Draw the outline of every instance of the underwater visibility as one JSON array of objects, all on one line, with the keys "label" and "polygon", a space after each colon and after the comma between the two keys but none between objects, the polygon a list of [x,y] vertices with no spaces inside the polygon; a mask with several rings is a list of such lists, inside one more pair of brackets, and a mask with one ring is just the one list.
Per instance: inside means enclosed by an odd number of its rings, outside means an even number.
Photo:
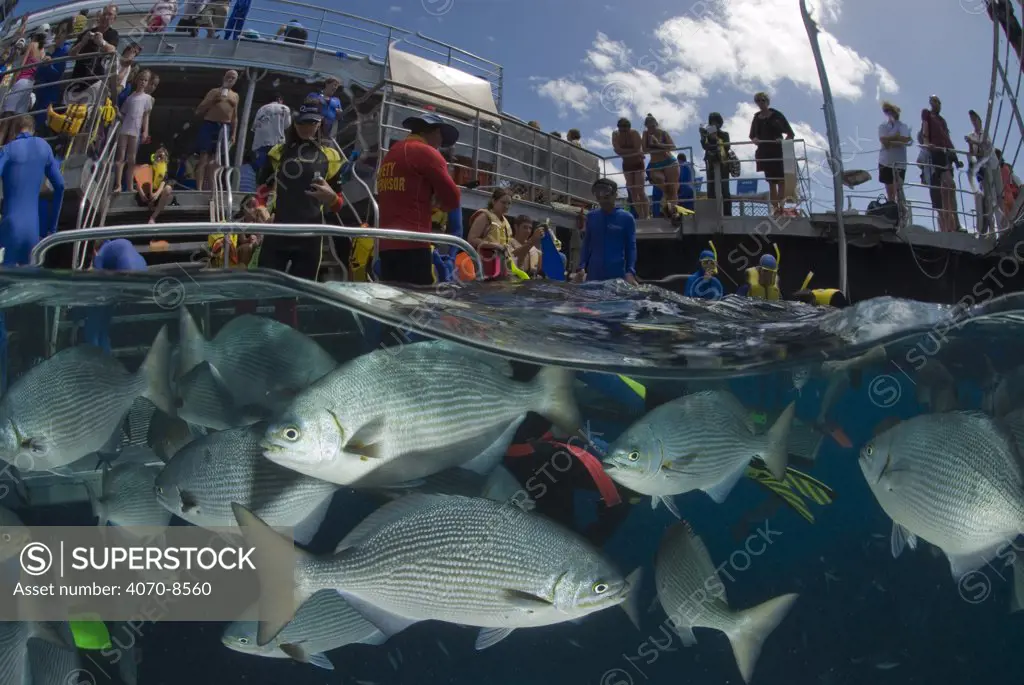
[{"label": "underwater visibility", "polygon": [[[934,305],[883,298],[839,310],[742,298],[694,301],[652,286],[534,282],[459,286],[450,292],[401,290],[378,284],[302,283],[282,276],[200,273],[181,278],[91,273],[68,276],[31,271],[0,281],[0,301],[10,334],[0,420],[0,458],[4,462],[0,525],[0,557],[5,583],[15,577],[31,525],[237,527],[253,550],[261,581],[258,601],[244,614],[204,623],[78,617],[65,623],[0,622],[0,682],[24,685],[318,684],[555,683],[630,685],[644,683],[953,683],[1012,678],[1024,587],[1018,540],[1024,521],[1024,367],[1017,356],[1023,298],[1015,294],[973,306]],[[294,588],[265,571],[294,552],[280,528],[292,529],[298,562],[288,569]],[[76,321],[109,316],[109,339],[86,339]],[[297,329],[275,320],[280,301],[296,302]]]}]

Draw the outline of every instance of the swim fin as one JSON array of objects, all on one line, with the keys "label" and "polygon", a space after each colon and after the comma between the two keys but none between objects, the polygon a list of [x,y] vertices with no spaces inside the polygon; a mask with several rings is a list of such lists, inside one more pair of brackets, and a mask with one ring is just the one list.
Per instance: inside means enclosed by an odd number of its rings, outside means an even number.
[{"label": "swim fin", "polygon": [[815,518],[804,497],[819,505],[832,504],[837,494],[829,486],[798,470],[788,467],[783,481],[776,480],[760,460],[754,460],[748,467],[745,475],[781,499],[808,522],[814,523]]}]

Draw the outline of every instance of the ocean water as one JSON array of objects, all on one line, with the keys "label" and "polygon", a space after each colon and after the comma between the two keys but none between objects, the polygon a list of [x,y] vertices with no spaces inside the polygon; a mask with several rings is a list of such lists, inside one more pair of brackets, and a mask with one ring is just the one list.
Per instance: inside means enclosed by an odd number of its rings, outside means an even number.
[{"label": "ocean water", "polygon": [[[849,438],[849,449],[827,436],[814,461],[797,467],[835,490],[833,503],[812,506],[813,524],[747,478],[719,505],[699,491],[675,497],[680,512],[706,543],[734,609],[748,608],[784,593],[800,593],[796,605],[765,642],[752,682],[790,684],[1017,682],[1016,649],[1024,635],[1023,616],[1010,614],[1010,569],[992,564],[968,585],[952,579],[946,558],[926,542],[894,559],[890,551],[891,522],[874,499],[857,464],[858,451],[881,423],[927,413],[941,385],[932,373],[940,365],[953,378],[956,409],[979,409],[1019,364],[1021,297],[1009,296],[969,309],[890,300],[869,301],[842,311],[729,299],[718,303],[692,302],[661,290],[615,285],[575,287],[541,283],[416,292],[374,285],[304,283],[278,274],[166,273],[145,275],[79,274],[73,278],[36,273],[0,280],[0,299],[11,335],[8,357],[11,382],[47,352],[83,340],[70,322],[84,311],[113,316],[109,329],[112,352],[134,370],[161,325],[175,330],[179,307],[186,306],[209,338],[235,315],[235,302],[258,299],[262,315],[273,316],[273,302],[287,298],[298,302],[299,325],[342,364],[390,339],[439,337],[514,360],[522,370],[548,363],[578,369],[577,399],[591,434],[608,443],[653,405],[702,389],[730,390],[751,412],[773,415],[795,400],[798,418],[809,425],[822,418]],[[653,559],[664,532],[677,519],[645,498],[633,504],[602,550],[624,572],[644,566],[639,630],[617,609],[601,611],[579,622],[519,631],[484,652],[474,650],[475,629],[434,622],[417,624],[379,646],[351,645],[328,653],[335,670],[232,652],[219,642],[225,622],[140,624],[134,628],[110,623],[112,640],[137,651],[136,682],[143,685],[266,685],[517,684],[640,685],[644,683],[742,683],[729,643],[721,632],[696,629],[698,645],[685,647],[669,628],[655,597]],[[311,548],[327,551],[380,502],[368,497],[336,499]],[[91,525],[90,504],[83,499],[51,505],[11,506],[29,525]],[[126,683],[113,657],[82,650],[83,668],[66,685]],[[597,493],[582,487],[575,494],[574,527],[584,531],[596,512]],[[31,494],[60,487],[58,475],[24,473]],[[619,379],[621,373],[645,387],[646,400]],[[88,457],[75,468],[91,468],[96,459]],[[793,379],[811,375],[798,390]]]}]

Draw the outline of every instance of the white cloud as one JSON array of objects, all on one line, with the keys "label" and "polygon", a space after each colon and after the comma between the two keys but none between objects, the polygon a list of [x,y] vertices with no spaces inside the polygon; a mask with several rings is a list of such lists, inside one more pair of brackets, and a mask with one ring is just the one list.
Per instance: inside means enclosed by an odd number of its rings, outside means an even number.
[{"label": "white cloud", "polygon": [[[757,174],[754,158],[755,147],[749,140],[749,132],[753,117],[758,109],[753,103],[739,102],[731,116],[726,117],[723,112],[724,128],[730,135],[733,151],[740,160],[742,169],[741,176],[746,178]],[[790,124],[797,140],[803,140],[804,144],[796,143],[796,152],[798,159],[804,156],[810,173],[817,181],[817,185],[821,184],[822,167],[831,189],[831,177],[824,165],[828,146],[827,138],[815,130],[811,123],[790,120]]]},{"label": "white cloud", "polygon": [[611,136],[615,128],[610,126],[600,128],[596,131],[593,136],[584,137],[581,141],[581,145],[586,149],[598,152],[610,151],[613,149],[611,145]]},{"label": "white cloud", "polygon": [[397,13],[402,11],[402,8],[399,6],[390,6],[388,10],[392,13]]},{"label": "white cloud", "polygon": [[539,95],[552,99],[558,107],[559,115],[564,117],[570,110],[576,114],[582,114],[589,110],[591,97],[590,90],[587,86],[571,79],[561,78],[545,81],[534,88]]},{"label": "white cloud", "polygon": [[[661,54],[668,67],[679,67],[706,81],[724,78],[736,87],[751,90],[773,87],[786,80],[820,93],[818,75],[797,3],[792,0],[731,0],[718,5],[717,12],[700,15],[676,17],[661,25],[655,33],[663,48]],[[840,0],[818,0],[813,11],[822,27],[818,39],[834,97],[855,100],[862,96],[869,81],[875,79],[879,92],[897,92],[898,85],[888,70],[844,45],[823,27],[839,20]]]}]

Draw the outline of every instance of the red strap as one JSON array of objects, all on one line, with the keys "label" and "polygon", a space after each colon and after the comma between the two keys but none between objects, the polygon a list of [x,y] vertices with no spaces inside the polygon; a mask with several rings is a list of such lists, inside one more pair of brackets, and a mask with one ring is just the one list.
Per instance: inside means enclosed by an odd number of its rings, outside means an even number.
[{"label": "red strap", "polygon": [[507,450],[506,456],[515,458],[528,456],[534,454],[536,451],[532,444],[527,443],[521,444],[510,445]]},{"label": "red strap", "polygon": [[607,507],[619,505],[622,500],[615,484],[605,471],[599,459],[588,451],[572,445],[565,445],[569,450],[585,467],[596,485]]}]

